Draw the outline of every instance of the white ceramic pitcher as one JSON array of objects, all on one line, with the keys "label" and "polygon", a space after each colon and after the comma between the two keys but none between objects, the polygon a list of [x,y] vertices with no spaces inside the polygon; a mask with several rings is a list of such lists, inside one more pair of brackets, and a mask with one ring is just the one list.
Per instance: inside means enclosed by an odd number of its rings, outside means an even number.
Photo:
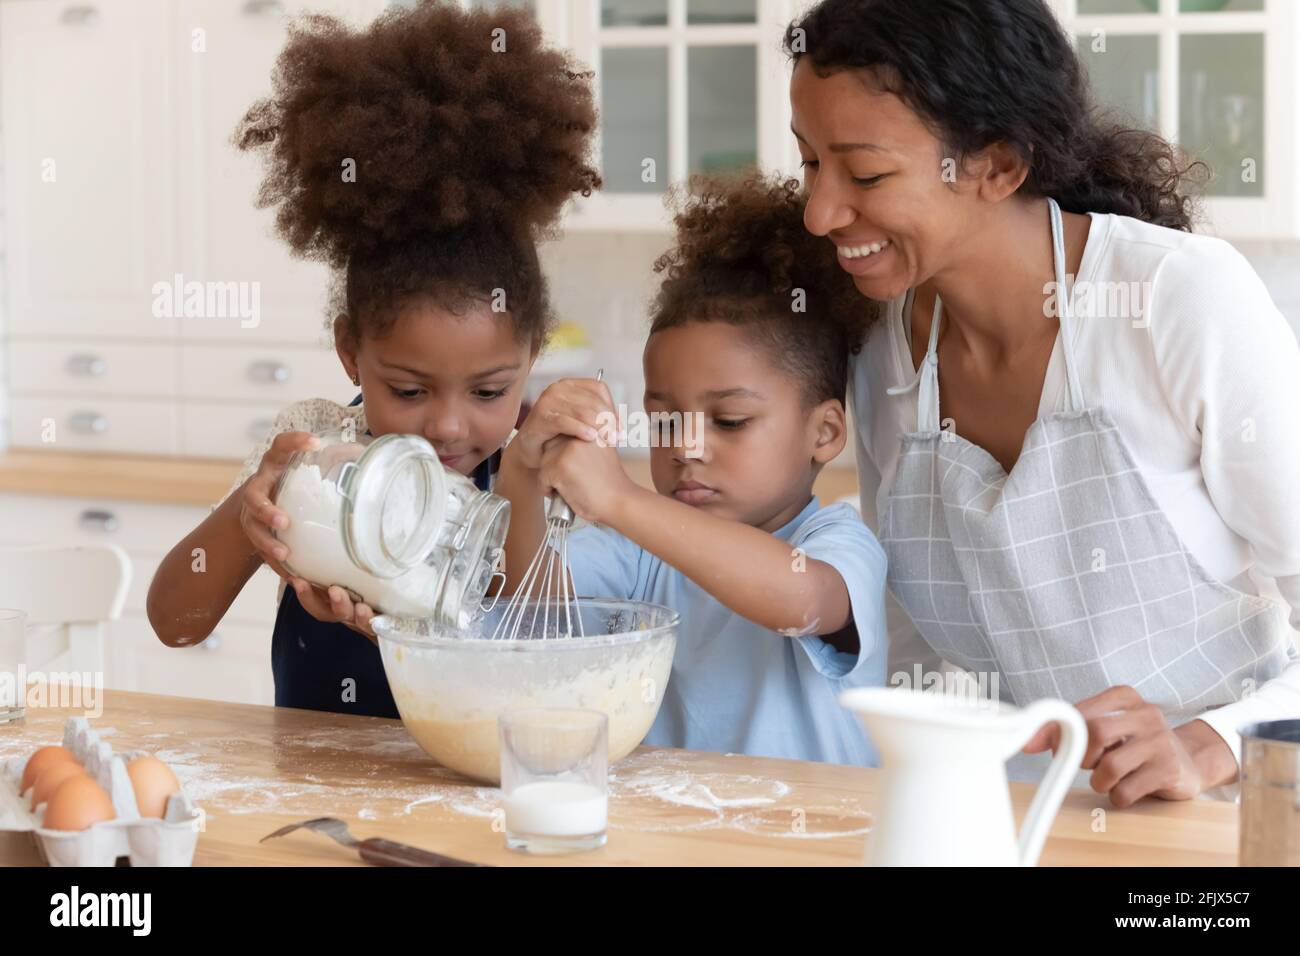
[{"label": "white ceramic pitcher", "polygon": [[[1042,699],[1024,709],[966,696],[879,687],[848,690],[839,697],[842,704],[855,712],[881,755],[884,787],[867,841],[867,865],[1032,866],[1037,861],[1051,823],[1080,764],[1088,735],[1083,717],[1074,707],[1058,699]],[[1023,747],[1038,729],[1052,721],[1061,725],[1061,741],[1048,771],[1035,794],[1017,838],[1004,762]]]}]

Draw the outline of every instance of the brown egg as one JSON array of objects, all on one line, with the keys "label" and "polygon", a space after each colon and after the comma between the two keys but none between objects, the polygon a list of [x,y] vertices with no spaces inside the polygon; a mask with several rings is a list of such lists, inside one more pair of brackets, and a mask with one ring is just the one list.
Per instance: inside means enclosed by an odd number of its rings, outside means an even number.
[{"label": "brown egg", "polygon": [[76,758],[70,750],[58,745],[41,747],[34,753],[25,766],[21,780],[20,793],[24,793],[35,783],[37,778],[43,770],[54,763],[68,761],[76,762]]},{"label": "brown egg", "polygon": [[174,773],[165,763],[153,756],[137,757],[127,764],[127,771],[132,783],[140,815],[144,817],[163,818],[168,797],[180,791],[180,784]]},{"label": "brown egg", "polygon": [[31,807],[34,811],[38,804],[47,801],[50,797],[66,780],[77,775],[88,776],[82,766],[74,761],[57,761],[44,769],[37,778],[32,790]]},{"label": "brown egg", "polygon": [[68,778],[52,795],[46,805],[43,826],[48,829],[75,831],[84,830],[97,823],[112,819],[116,816],[109,794],[97,783],[85,774]]}]

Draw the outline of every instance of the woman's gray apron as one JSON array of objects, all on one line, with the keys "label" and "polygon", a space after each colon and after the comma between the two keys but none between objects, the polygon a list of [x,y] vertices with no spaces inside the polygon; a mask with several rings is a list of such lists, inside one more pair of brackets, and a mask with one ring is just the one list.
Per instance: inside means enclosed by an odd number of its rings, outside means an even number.
[{"label": "woman's gray apron", "polygon": [[1068,384],[1068,408],[1037,420],[1027,431],[1020,457],[1009,474],[986,451],[940,425],[937,346],[942,304],[936,299],[927,352],[914,381],[891,391],[892,395],[918,387],[918,430],[904,436],[896,478],[880,521],[880,539],[889,557],[889,586],[926,640],[942,658],[997,683],[999,697],[1020,707],[1045,696],[1076,702],[1125,683],[1162,709],[1171,726],[1238,699],[1283,670],[1293,652],[1285,608],[1274,602],[1236,590],[1212,578],[1183,544],[1168,518],[1162,513],[1106,409],[1086,406],[1075,367],[1059,205],[1049,198],[1060,330]]}]

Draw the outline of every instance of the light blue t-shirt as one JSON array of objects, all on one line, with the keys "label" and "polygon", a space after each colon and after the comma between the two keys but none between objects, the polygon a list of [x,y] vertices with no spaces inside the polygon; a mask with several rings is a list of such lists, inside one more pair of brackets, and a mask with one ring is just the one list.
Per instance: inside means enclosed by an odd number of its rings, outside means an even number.
[{"label": "light blue t-shirt", "polygon": [[667,606],[679,613],[680,623],[670,678],[660,710],[645,743],[659,746],[871,766],[877,765],[877,756],[856,718],[836,700],[845,688],[884,685],[887,653],[885,621],[886,558],[883,549],[852,507],[843,503],[822,508],[814,497],[798,516],[773,534],[790,543],[793,562],[798,548],[808,560],[820,560],[836,568],[846,583],[861,649],[855,654],[838,651],[817,636],[789,637],[749,621],[720,603],[679,571],[611,529],[593,525],[572,532],[567,554],[578,595],[636,600]]}]

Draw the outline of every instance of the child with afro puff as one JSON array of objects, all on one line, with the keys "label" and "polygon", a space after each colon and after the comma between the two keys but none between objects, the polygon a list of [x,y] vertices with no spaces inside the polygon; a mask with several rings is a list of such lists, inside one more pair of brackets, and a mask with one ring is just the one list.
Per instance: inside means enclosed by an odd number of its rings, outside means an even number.
[{"label": "child with afro puff", "polygon": [[[553,321],[536,249],[573,193],[587,195],[601,183],[588,158],[596,117],[589,75],[574,70],[565,53],[546,47],[535,20],[522,10],[464,11],[448,0],[426,0],[411,9],[391,9],[359,31],[325,15],[295,21],[274,73],[272,94],[249,109],[234,136],[238,148],[261,151],[269,165],[258,205],[277,208],[277,230],[296,254],[328,262],[338,278],[331,326],[342,369],[361,393],[349,407],[314,398],[283,409],[219,506],[166,556],[150,586],[147,609],[158,638],[170,646],[196,645],[209,635],[254,572],[265,563],[284,579],[271,650],[276,705],[397,718],[369,620],[374,612],[335,585],[323,590],[286,572],[287,548],[272,533],[289,521],[270,498],[292,453],[310,447],[315,432],[354,424],[357,435],[417,434],[432,442],[444,465],[489,488],[498,454],[519,418],[523,386]],[[194,573],[190,557],[198,547],[206,554],[206,571]]]},{"label": "child with afro puff", "polygon": [[[610,437],[616,415],[604,385],[592,380],[566,380],[547,389],[504,453],[497,490],[513,502],[507,550],[507,591],[514,589],[545,534],[542,494],[556,490],[579,516],[595,523],[571,533],[567,552],[575,594],[632,599],[668,606],[681,615],[671,677],[647,744],[869,766],[877,760],[865,734],[837,698],[844,688],[884,684],[886,662],[885,599],[886,561],[882,548],[849,504],[822,505],[811,491],[817,474],[845,448],[848,363],[878,312],[837,264],[834,248],[805,230],[800,182],[754,175],[695,181],[677,216],[677,244],[654,265],[663,275],[644,352],[645,410],[670,426],[649,451],[655,491],[639,487],[626,476]],[[675,423],[673,413],[703,415],[698,446]],[[585,438],[549,439],[561,427],[570,434],[587,427]]]}]

